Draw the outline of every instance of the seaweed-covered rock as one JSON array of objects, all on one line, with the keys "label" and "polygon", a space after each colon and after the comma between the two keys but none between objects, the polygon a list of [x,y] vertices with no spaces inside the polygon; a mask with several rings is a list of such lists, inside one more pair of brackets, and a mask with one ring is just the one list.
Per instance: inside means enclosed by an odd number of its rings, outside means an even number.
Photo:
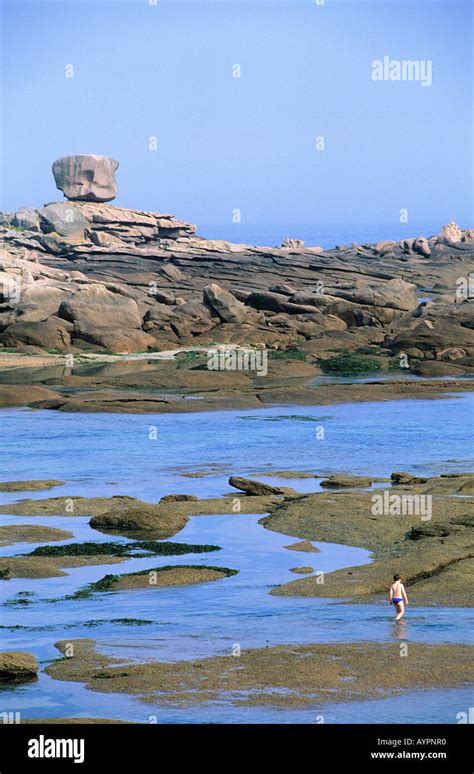
[{"label": "seaweed-covered rock", "polygon": [[404,472],[392,472],[391,477],[392,483],[398,485],[403,485],[422,484],[427,482],[429,480],[427,478],[415,476],[411,474]]},{"label": "seaweed-covered rock", "polygon": [[5,651],[0,653],[0,683],[13,683],[31,680],[36,678],[38,670],[38,664],[34,656],[27,652],[9,652]]}]

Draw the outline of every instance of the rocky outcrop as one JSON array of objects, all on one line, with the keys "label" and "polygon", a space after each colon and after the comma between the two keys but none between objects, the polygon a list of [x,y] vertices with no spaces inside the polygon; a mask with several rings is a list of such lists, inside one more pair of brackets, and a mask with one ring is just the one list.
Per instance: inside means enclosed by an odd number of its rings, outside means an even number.
[{"label": "rocky outcrop", "polygon": [[280,495],[284,493],[284,490],[278,487],[274,487],[257,481],[235,476],[231,476],[229,479],[229,484],[234,487],[246,493],[246,495],[251,496]]},{"label": "rocky outcrop", "polygon": [[286,549],[306,553],[318,553],[321,551],[316,547],[308,540],[302,540],[304,541],[299,541],[293,544],[285,546]]},{"label": "rocky outcrop", "polygon": [[437,237],[437,243],[449,245],[455,244],[461,242],[463,238],[463,234],[461,230],[457,224],[453,221],[442,227]]},{"label": "rocky outcrop", "polygon": [[71,342],[69,327],[62,319],[52,316],[47,319],[36,322],[32,321],[25,322],[21,321],[15,322],[7,328],[5,332],[0,335],[0,341],[7,347],[14,347],[20,344],[24,344],[43,349],[52,349],[59,352],[64,352],[69,349]]},{"label": "rocky outcrop", "polygon": [[[449,367],[468,369],[473,350],[473,300],[469,294],[469,276],[473,269],[474,234],[450,223],[435,236],[338,247],[331,250],[305,246],[300,240],[285,240],[283,247],[257,247],[195,237],[196,227],[167,214],[120,208],[106,203],[115,191],[113,175],[117,162],[100,156],[71,156],[54,162],[55,178],[70,200],[0,214],[0,346],[31,351],[50,349],[64,354],[86,351],[121,353],[156,351],[224,344],[245,345],[265,349],[296,347],[319,362],[333,349],[355,350],[376,344],[396,355],[407,353],[414,368],[426,359],[447,363],[441,370],[448,375]],[[464,280],[464,295],[460,295],[458,283]],[[428,294],[432,301],[419,303]]]},{"label": "rocky outcrop", "polygon": [[285,238],[282,242],[281,246],[284,248],[295,249],[301,249],[304,245],[304,241],[302,240],[289,238]]},{"label": "rocky outcrop", "polygon": [[0,653],[0,683],[14,683],[28,681],[36,678],[38,670],[38,664],[34,656],[27,652],[9,652],[5,651]]},{"label": "rocky outcrop", "polygon": [[408,473],[404,472],[393,472],[391,475],[392,484],[397,485],[403,485],[422,484],[427,482],[429,480],[426,478],[418,477]]},{"label": "rocky outcrop", "polygon": [[131,352],[150,349],[155,345],[155,340],[142,330],[143,317],[135,300],[116,288],[108,289],[105,285],[79,286],[68,300],[62,302],[57,315],[73,325],[73,334],[77,342],[81,340],[104,348],[113,352]]},{"label": "rocky outcrop", "polygon": [[20,406],[29,406],[33,405],[37,402],[42,401],[53,400],[60,397],[58,393],[41,386],[34,385],[10,384],[0,384],[0,408]]},{"label": "rocky outcrop", "polygon": [[[405,352],[409,357],[416,359],[439,360],[450,359],[449,353],[454,356],[453,365],[459,363],[459,368],[463,368],[462,362],[465,357],[474,355],[474,300],[467,299],[459,303],[447,303],[443,302],[422,304],[411,314],[403,316],[393,324],[387,333],[386,344],[395,353]],[[440,368],[437,373],[431,375],[443,375]],[[448,373],[448,364],[443,372]]]}]

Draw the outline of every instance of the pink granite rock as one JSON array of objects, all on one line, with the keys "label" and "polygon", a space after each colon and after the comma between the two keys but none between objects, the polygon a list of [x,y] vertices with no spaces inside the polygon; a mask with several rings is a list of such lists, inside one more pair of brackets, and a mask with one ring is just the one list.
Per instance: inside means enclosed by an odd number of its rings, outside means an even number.
[{"label": "pink granite rock", "polygon": [[115,171],[119,167],[119,162],[108,157],[96,155],[74,155],[60,158],[53,163],[52,169],[57,188],[62,190],[67,199],[74,200],[104,202],[113,200],[116,195]]}]

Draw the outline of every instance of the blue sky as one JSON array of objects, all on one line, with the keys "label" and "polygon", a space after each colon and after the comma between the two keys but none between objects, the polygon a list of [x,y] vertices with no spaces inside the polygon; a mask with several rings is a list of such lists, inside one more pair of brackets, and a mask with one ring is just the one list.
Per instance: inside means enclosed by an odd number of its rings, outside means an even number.
[{"label": "blue sky", "polygon": [[[453,218],[469,226],[472,212],[470,5],[462,2],[384,2],[380,0],[353,2],[302,0],[244,2],[159,0],[155,6],[144,0],[131,2],[63,0],[59,2],[2,1],[1,210],[61,199],[52,179],[51,164],[59,156],[85,152],[109,155],[119,160],[117,205],[171,213],[199,224],[231,224],[235,208],[247,226],[266,228],[284,224],[287,231],[330,223],[398,223],[400,209],[407,208],[411,223],[443,223]],[[370,63],[387,55],[392,59],[432,60],[433,84],[425,88],[418,82],[373,82]],[[149,150],[149,137],[157,137],[158,150]],[[316,138],[323,136],[325,150],[316,151]],[[241,66],[241,78],[231,77],[234,64]],[[74,78],[65,78],[67,64],[74,66]]]}]

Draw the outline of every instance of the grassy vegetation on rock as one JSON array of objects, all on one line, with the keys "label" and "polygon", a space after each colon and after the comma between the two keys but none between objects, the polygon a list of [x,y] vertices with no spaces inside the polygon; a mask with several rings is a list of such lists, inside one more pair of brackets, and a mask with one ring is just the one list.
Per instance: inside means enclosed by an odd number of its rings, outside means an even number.
[{"label": "grassy vegetation on rock", "polygon": [[381,362],[372,358],[349,354],[342,354],[336,357],[320,361],[320,366],[325,373],[340,375],[350,375],[364,373],[376,372],[381,370]]}]

